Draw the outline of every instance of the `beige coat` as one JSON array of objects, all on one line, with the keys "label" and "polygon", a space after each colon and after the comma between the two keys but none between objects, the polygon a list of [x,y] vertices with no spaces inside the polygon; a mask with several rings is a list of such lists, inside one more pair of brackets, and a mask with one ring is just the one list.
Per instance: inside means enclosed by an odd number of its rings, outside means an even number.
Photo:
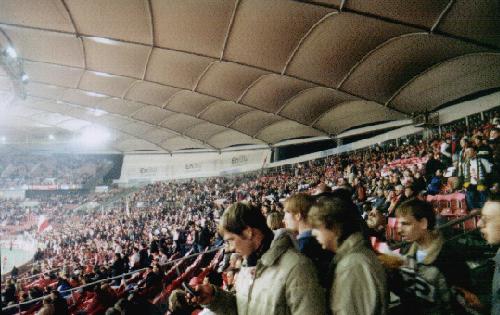
[{"label": "beige coat", "polygon": [[313,263],[295,249],[291,240],[287,234],[282,234],[272,242],[270,249],[264,254],[255,267],[242,268],[235,282],[236,295],[231,293],[215,288],[215,297],[213,302],[207,307],[218,315],[292,315],[324,315],[326,312],[325,293],[319,284]]},{"label": "beige coat", "polygon": [[375,253],[366,245],[365,241],[360,233],[355,233],[346,239],[337,250],[335,258],[335,276],[330,295],[330,309],[334,315],[383,315],[387,313],[387,304],[389,295],[387,287],[385,271],[377,258]]}]

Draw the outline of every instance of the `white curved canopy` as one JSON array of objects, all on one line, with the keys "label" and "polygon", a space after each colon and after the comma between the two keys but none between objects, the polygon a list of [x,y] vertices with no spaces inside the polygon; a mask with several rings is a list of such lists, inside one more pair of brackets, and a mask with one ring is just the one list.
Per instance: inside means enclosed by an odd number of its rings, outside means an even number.
[{"label": "white curved canopy", "polygon": [[443,104],[473,93],[500,87],[500,5],[499,1],[437,0],[405,1],[383,0],[372,1],[350,0],[312,1],[248,0],[0,0],[0,44],[2,48],[13,47],[29,80],[22,86],[26,99],[11,100],[18,78],[4,65],[0,73],[0,97],[8,108],[8,123],[0,120],[0,129],[39,133],[44,125],[64,133],[77,133],[83,128],[94,125],[105,127],[114,134],[112,148],[125,152],[140,150],[174,151],[191,148],[220,149],[243,144],[273,144],[290,138],[330,136],[357,126],[406,118],[413,112],[432,111]]}]

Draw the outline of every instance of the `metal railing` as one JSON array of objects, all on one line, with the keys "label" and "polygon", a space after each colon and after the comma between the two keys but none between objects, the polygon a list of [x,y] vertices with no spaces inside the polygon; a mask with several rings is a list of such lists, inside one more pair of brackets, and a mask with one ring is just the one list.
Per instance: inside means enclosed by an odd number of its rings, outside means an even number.
[{"label": "metal railing", "polygon": [[[100,280],[77,287],[62,291],[59,293],[71,293],[80,289],[98,284],[115,280],[138,273],[143,272],[149,268],[147,267],[139,269],[133,271],[121,274],[120,275]],[[224,248],[224,245],[221,245],[206,251],[192,254],[177,259],[171,260],[160,266],[162,267],[175,264],[178,262],[196,257],[200,255],[216,252]],[[20,313],[22,312],[21,307],[25,305],[29,305],[33,306],[37,302],[41,301],[51,295],[46,295],[24,302],[15,304],[2,308],[2,313],[10,309],[18,308],[18,312]]]}]

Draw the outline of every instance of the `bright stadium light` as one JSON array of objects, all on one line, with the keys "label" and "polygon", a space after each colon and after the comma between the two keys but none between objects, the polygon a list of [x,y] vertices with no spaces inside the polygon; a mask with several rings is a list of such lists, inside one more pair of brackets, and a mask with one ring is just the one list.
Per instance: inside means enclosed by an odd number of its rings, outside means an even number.
[{"label": "bright stadium light", "polygon": [[86,94],[93,97],[97,97],[102,98],[107,97],[106,95],[98,93],[92,92],[88,91],[90,92],[86,92]]},{"label": "bright stadium light", "polygon": [[107,114],[107,112],[101,109],[95,108],[91,108],[93,109],[89,109],[90,113],[95,116],[98,117],[102,116],[106,114]]},{"label": "bright stadium light", "polygon": [[17,58],[17,53],[14,48],[13,48],[10,46],[6,48],[5,52],[9,57],[13,59]]},{"label": "bright stadium light", "polygon": [[25,73],[23,73],[21,77],[21,81],[24,83],[25,83],[29,80],[29,76]]},{"label": "bright stadium light", "polygon": [[53,134],[49,134],[48,137],[49,140],[54,140],[55,138]]},{"label": "bright stadium light", "polygon": [[88,39],[92,40],[99,43],[111,45],[115,45],[118,43],[115,41],[111,40],[107,38],[97,37],[88,37]]},{"label": "bright stadium light", "polygon": [[6,143],[6,138],[7,137],[4,136],[0,137],[1,144],[2,143]]},{"label": "bright stadium light", "polygon": [[98,72],[94,71],[93,73],[98,76],[105,77],[113,77],[113,75],[106,73],[102,72]]},{"label": "bright stadium light", "polygon": [[90,126],[84,129],[81,134],[80,137],[80,141],[82,145],[89,147],[101,145],[110,140],[111,136],[111,135],[108,130],[105,129],[101,127],[97,126],[93,125],[95,126]]}]

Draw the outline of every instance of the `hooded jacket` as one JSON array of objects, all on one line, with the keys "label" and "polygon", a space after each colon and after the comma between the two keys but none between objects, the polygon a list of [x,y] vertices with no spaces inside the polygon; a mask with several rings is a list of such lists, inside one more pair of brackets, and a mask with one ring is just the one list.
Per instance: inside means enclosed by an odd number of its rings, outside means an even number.
[{"label": "hooded jacket", "polygon": [[332,314],[337,315],[356,315],[360,314],[373,315],[382,315],[387,313],[387,305],[389,294],[387,289],[386,276],[384,269],[372,249],[368,247],[366,242],[361,233],[355,233],[348,237],[340,246],[337,251],[334,260],[335,264],[334,279],[329,298],[329,303]]},{"label": "hooded jacket", "polygon": [[290,315],[309,314],[324,315],[326,311],[325,294],[318,281],[315,268],[311,261],[296,250],[289,236],[285,233],[281,235],[271,243],[270,247],[257,262],[256,267],[243,267],[237,277],[235,285],[236,294],[214,287],[214,299],[207,307],[217,315]]}]

